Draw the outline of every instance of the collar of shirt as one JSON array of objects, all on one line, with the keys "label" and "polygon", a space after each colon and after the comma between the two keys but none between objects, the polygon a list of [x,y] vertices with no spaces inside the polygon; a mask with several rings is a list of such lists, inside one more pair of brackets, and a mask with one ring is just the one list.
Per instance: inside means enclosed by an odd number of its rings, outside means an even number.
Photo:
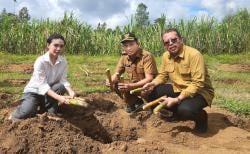
[{"label": "collar of shirt", "polygon": [[181,48],[180,52],[179,53],[176,57],[172,57],[169,53],[168,51],[168,59],[172,59],[170,58],[176,59],[178,57],[183,59],[184,58],[185,50],[185,46],[184,44]]},{"label": "collar of shirt", "polygon": [[[45,61],[49,62],[52,66],[53,65],[51,61],[49,56],[49,52],[46,52],[45,57]],[[59,55],[55,63],[55,65],[61,62],[62,60],[62,59],[61,55]]]},{"label": "collar of shirt", "polygon": [[135,61],[137,59],[142,57],[143,55],[142,54],[142,50],[143,49],[139,48],[135,56],[135,59],[133,60],[130,59],[128,55],[127,56],[127,60],[130,61]]}]

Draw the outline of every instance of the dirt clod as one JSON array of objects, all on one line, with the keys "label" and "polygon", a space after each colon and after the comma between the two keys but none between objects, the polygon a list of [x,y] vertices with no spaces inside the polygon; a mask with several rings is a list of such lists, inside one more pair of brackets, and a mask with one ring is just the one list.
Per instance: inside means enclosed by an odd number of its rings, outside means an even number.
[{"label": "dirt clod", "polygon": [[30,74],[33,72],[33,66],[30,64],[7,64],[5,65],[1,65],[0,67],[0,71],[11,72],[18,72]]},{"label": "dirt clod", "polygon": [[[228,113],[221,109],[213,107],[207,109],[209,119],[209,128],[207,133],[203,134],[197,134],[193,131],[194,123],[190,121],[167,122],[152,114],[148,111],[142,111],[132,115],[127,113],[123,110],[124,105],[117,95],[106,93],[95,93],[82,96],[88,102],[89,106],[85,107],[70,105],[65,105],[60,108],[61,115],[57,121],[53,115],[45,114],[41,115],[14,123],[4,120],[0,127],[0,153],[218,153],[222,152],[229,153],[246,153],[250,150],[249,143],[250,143],[249,132],[245,129],[248,124],[245,120]],[[0,110],[1,115],[7,116],[9,114],[3,114],[7,109],[9,113],[14,109],[11,107]]]}]

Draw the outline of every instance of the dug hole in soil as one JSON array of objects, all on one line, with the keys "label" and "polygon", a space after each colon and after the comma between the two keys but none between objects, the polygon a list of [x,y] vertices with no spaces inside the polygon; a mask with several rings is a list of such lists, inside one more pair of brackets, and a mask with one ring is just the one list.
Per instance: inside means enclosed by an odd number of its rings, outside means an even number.
[{"label": "dug hole in soil", "polygon": [[3,108],[0,110],[2,123],[0,126],[0,153],[248,153],[250,150],[250,126],[249,120],[241,119],[226,111],[212,106],[212,108],[206,108],[209,118],[209,128],[207,133],[203,134],[197,134],[193,131],[194,123],[191,121],[167,122],[148,111],[143,111],[133,114],[129,114],[124,111],[122,102],[119,97],[112,93],[95,93],[82,96],[89,103],[88,107],[82,107],[69,105],[65,105],[61,107],[62,116],[56,119],[51,119],[45,114],[13,123],[7,120],[8,114],[17,106]]}]

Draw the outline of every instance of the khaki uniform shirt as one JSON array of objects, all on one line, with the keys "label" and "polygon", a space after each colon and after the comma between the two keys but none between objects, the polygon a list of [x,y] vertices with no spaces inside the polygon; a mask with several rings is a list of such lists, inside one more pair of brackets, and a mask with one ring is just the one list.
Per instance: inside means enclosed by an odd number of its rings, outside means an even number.
[{"label": "khaki uniform shirt", "polygon": [[183,95],[189,97],[193,97],[195,94],[199,94],[203,96],[208,104],[210,106],[214,97],[214,90],[212,86],[208,72],[204,62],[203,57],[199,51],[195,49],[185,45],[183,45],[182,49],[178,56],[174,58],[170,56],[169,52],[167,51],[163,54],[161,67],[160,70],[159,75],[152,81],[158,85],[159,84],[165,83],[169,80],[170,80],[173,86],[174,92],[179,92]]},{"label": "khaki uniform shirt", "polygon": [[129,55],[122,55],[116,67],[116,72],[120,74],[126,72],[128,75],[130,82],[137,82],[145,78],[145,74],[150,74],[154,75],[154,78],[157,74],[157,68],[155,60],[153,56],[150,52],[140,49],[136,55],[136,59],[132,60],[127,56]]}]

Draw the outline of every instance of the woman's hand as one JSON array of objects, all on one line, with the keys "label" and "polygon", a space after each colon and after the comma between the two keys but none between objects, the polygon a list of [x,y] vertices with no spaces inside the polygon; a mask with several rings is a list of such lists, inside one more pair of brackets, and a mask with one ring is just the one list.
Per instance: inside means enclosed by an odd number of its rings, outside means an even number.
[{"label": "woman's hand", "polygon": [[76,94],[73,90],[69,92],[69,94],[70,98],[74,98]]},{"label": "woman's hand", "polygon": [[67,100],[66,96],[63,96],[59,95],[57,101],[58,99],[58,105],[67,104]]}]

